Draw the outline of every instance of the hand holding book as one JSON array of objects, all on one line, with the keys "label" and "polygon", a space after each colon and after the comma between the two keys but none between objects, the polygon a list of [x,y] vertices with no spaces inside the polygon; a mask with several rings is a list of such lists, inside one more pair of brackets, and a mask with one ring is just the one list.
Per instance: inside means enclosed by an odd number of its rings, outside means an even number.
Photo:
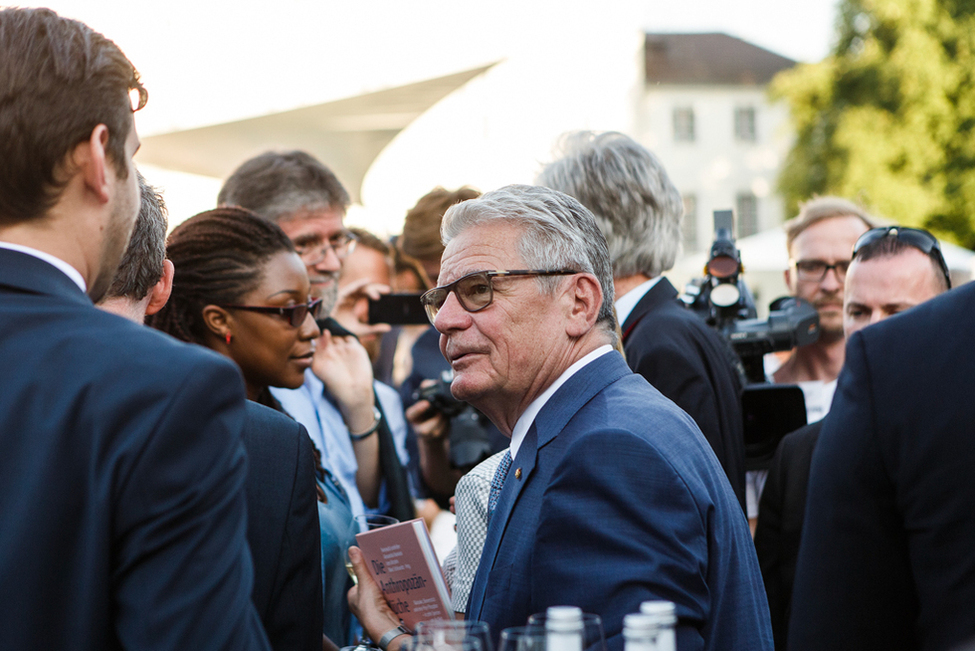
[{"label": "hand holding book", "polygon": [[[374,640],[379,640],[384,633],[400,625],[400,619],[391,609],[383,593],[368,568],[368,564],[359,548],[352,546],[347,553],[357,580],[357,585],[351,588],[347,596],[350,609],[362,625],[367,635]],[[402,636],[392,640],[388,646],[388,651],[398,651],[407,638]]]}]

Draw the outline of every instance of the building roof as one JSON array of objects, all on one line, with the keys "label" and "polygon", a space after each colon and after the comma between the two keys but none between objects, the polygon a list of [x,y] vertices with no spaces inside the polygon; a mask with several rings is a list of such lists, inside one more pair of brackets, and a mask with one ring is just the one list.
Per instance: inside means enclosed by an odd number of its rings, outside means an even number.
[{"label": "building roof", "polygon": [[767,84],[776,73],[794,66],[795,61],[734,37],[721,33],[675,34],[647,33],[645,37],[645,76],[647,84],[714,85],[738,85],[755,86]]}]

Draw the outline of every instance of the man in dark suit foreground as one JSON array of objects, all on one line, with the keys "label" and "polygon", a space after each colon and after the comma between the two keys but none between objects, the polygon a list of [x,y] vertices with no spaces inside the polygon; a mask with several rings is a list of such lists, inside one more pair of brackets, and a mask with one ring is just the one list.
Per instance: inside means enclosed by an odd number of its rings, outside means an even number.
[{"label": "man in dark suit foreground", "polygon": [[267,649],[267,640],[249,597],[254,577],[245,538],[246,519],[243,486],[247,464],[240,438],[244,413],[243,382],[233,365],[206,351],[185,345],[93,307],[108,287],[128,241],[138,208],[138,188],[133,158],[138,144],[129,92],[135,90],[140,108],[147,96],[133,67],[115,45],[79,22],[62,19],[49,10],[0,10],[0,361],[0,604],[0,647],[7,649]]},{"label": "man in dark suit foreground", "polygon": [[[831,408],[813,452],[805,519],[797,564],[788,640],[788,649],[950,649],[975,635],[975,554],[975,483],[971,480],[975,459],[974,349],[971,344],[972,316],[975,311],[975,285],[966,285],[855,334],[848,341],[845,363]],[[878,231],[925,246],[925,239],[914,231],[894,227],[867,232],[860,240]],[[940,267],[937,277],[944,288],[948,270],[914,250],[927,267]],[[847,280],[867,267],[856,252]],[[929,270],[907,274],[913,282],[931,283]],[[849,295],[845,310],[851,314]]]},{"label": "man in dark suit foreground", "polygon": [[[245,486],[248,515],[247,539],[254,565],[253,601],[272,646],[277,651],[322,649],[323,619],[320,532],[315,492],[313,445],[304,427],[282,413],[248,400],[242,438],[249,462]],[[173,263],[165,257],[166,220],[164,199],[138,174],[141,204],[131,239],[107,294],[97,305],[101,308],[140,323],[163,307],[171,294],[174,271]]]},{"label": "man in dark suit foreground", "polygon": [[624,349],[629,366],[692,417],[716,454],[743,509],[745,505],[745,460],[740,378],[734,365],[734,354],[724,340],[677,300],[677,290],[662,274],[672,267],[680,248],[681,224],[684,210],[682,200],[659,160],[650,151],[623,134],[579,132],[565,138],[563,156],[545,167],[538,178],[538,184],[570,194],[591,211],[607,241],[613,267],[615,305],[622,329]]},{"label": "man in dark suit foreground", "polygon": [[[777,649],[785,649],[793,585],[805,510],[811,459],[824,421],[819,420],[783,437],[775,453],[761,500],[755,543],[765,583]],[[868,231],[845,275],[843,329],[846,338],[869,325],[922,303],[948,289],[948,280],[943,271],[943,259],[939,250],[933,247],[926,254],[909,242],[898,238],[897,233],[912,233],[911,229],[894,230],[882,228]],[[920,237],[936,241],[925,232]]]},{"label": "man in dark suit foreground", "polygon": [[[601,616],[610,650],[622,650],[622,618],[648,599],[664,599],[676,602],[680,649],[770,649],[772,645],[766,600],[746,520],[722,469],[694,421],[627,366],[614,348],[616,324],[612,298],[612,273],[605,241],[591,213],[573,198],[545,187],[509,186],[449,208],[441,230],[446,244],[438,287],[423,295],[431,320],[441,335],[440,348],[454,370],[453,395],[476,406],[511,438],[510,457],[500,465],[494,481],[501,489],[490,498],[488,532],[467,612],[468,619],[487,621],[493,632],[523,624],[530,615],[554,605],[574,605]],[[374,638],[389,642],[397,620],[382,600],[360,555],[352,552],[360,586],[350,592],[350,603]],[[403,642],[393,637],[391,650]]]}]

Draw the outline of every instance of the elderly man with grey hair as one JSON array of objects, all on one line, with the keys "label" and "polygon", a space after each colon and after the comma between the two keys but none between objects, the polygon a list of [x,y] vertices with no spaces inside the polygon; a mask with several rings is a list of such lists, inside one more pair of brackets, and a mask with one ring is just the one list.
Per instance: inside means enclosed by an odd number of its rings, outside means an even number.
[{"label": "elderly man with grey hair", "polygon": [[[601,616],[610,651],[622,650],[622,617],[638,610],[643,601],[665,599],[677,604],[677,641],[680,649],[772,649],[767,603],[748,527],[724,474],[694,420],[629,368],[613,346],[616,336],[611,267],[605,242],[591,213],[573,198],[546,187],[509,186],[451,207],[444,217],[441,284],[422,297],[434,327],[441,333],[440,348],[455,373],[451,393],[480,409],[512,442],[492,481],[487,535],[466,618],[488,622],[493,632],[523,624],[530,615],[556,605],[573,605]],[[355,614],[384,650],[396,651],[406,640],[359,550],[349,550],[359,584],[348,595]]]},{"label": "elderly man with grey hair", "polygon": [[673,266],[680,247],[680,228],[683,211],[682,199],[658,159],[647,149],[621,133],[578,132],[564,137],[562,157],[544,167],[537,180],[538,184],[565,192],[591,210],[607,243],[613,267],[613,286],[628,365],[695,419],[722,466],[743,509],[745,505],[744,439],[741,405],[742,384],[731,348],[695,315],[683,307],[677,299],[677,291],[662,274]]}]

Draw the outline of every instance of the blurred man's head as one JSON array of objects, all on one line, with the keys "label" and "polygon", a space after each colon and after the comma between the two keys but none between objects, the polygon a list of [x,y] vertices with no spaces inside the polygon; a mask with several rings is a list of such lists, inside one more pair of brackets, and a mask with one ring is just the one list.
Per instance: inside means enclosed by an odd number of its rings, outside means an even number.
[{"label": "blurred man's head", "polygon": [[173,266],[166,258],[166,237],[167,225],[166,208],[161,194],[146,182],[141,173],[137,173],[141,200],[141,207],[127,248],[112,280],[109,290],[97,306],[142,324],[145,317],[158,311],[168,300],[172,288]]},{"label": "blurred man's head", "polygon": [[608,244],[615,280],[639,275],[653,278],[672,268],[679,250],[683,206],[680,194],[670,180],[660,161],[644,147],[627,136],[614,132],[579,132],[563,137],[561,158],[547,165],[536,179],[537,184],[558,190],[575,198],[592,212]]},{"label": "blurred man's head", "polygon": [[324,299],[324,310],[330,313],[336,301],[338,276],[351,241],[342,223],[350,201],[348,193],[331,170],[305,151],[266,152],[241,164],[226,181],[218,196],[218,204],[240,206],[278,224],[290,238],[306,266],[313,292]]},{"label": "blurred man's head", "polygon": [[887,227],[870,230],[858,240],[855,253],[846,276],[844,300],[844,331],[846,337],[867,326],[915,306],[949,289],[950,278],[936,238],[925,230],[911,228]]},{"label": "blurred man's head", "polygon": [[792,294],[811,303],[818,311],[820,319],[820,343],[831,343],[843,339],[843,290],[845,277],[857,238],[875,225],[869,215],[853,203],[839,197],[820,197],[803,204],[798,216],[785,225],[790,266],[785,272],[785,280]]},{"label": "blurred man's head", "polygon": [[[390,286],[392,282],[392,270],[391,247],[373,234],[363,229],[354,229],[349,230],[357,240],[343,263],[338,285],[343,288],[356,283],[366,283]],[[358,337],[360,341],[366,349],[373,363],[378,358],[381,337],[377,334],[365,334]],[[368,296],[359,295],[353,307],[353,313],[358,320],[364,323],[368,322]]]},{"label": "blurred man's head", "polygon": [[400,251],[421,264],[430,283],[436,285],[444,247],[441,241],[440,231],[443,215],[452,205],[480,196],[480,192],[469,187],[465,186],[453,191],[438,187],[425,195],[407,212],[402,234],[397,240],[397,247]]},{"label": "blurred man's head", "polygon": [[[58,214],[72,217],[44,233],[45,243],[33,242],[35,248],[53,250],[82,273],[93,301],[102,297],[126,246],[138,209],[138,188],[132,158],[139,145],[133,122],[133,110],[143,107],[148,96],[133,66],[114,43],[82,23],[60,17],[48,9],[7,9],[0,11],[0,229],[21,228],[21,233],[46,218],[57,204],[64,204]],[[63,251],[53,242],[71,238],[74,249]],[[137,101],[129,96],[136,91]]]}]

